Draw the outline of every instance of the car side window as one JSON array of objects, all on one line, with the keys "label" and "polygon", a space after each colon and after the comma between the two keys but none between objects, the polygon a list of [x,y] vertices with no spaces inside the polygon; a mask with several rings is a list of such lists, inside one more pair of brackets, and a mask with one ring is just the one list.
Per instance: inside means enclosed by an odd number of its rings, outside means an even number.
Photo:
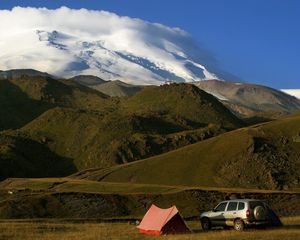
[{"label": "car side window", "polygon": [[225,211],[225,210],[227,203],[228,202],[223,202],[225,203],[221,203],[213,210],[216,212],[218,212]]},{"label": "car side window", "polygon": [[239,202],[238,206],[238,210],[243,210],[245,207],[245,203],[241,202]]},{"label": "car side window", "polygon": [[237,209],[238,202],[229,202],[227,209],[227,211],[236,211]]}]

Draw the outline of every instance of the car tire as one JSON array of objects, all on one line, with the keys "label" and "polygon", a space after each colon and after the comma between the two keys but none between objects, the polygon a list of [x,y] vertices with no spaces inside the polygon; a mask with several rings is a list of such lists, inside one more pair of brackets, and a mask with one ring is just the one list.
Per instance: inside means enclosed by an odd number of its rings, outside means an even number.
[{"label": "car tire", "polygon": [[202,230],[207,231],[211,229],[211,223],[209,219],[207,218],[202,218],[201,220],[201,224]]},{"label": "car tire", "polygon": [[245,225],[243,221],[244,220],[238,219],[234,221],[234,229],[238,231],[243,231],[245,227]]},{"label": "car tire", "polygon": [[264,207],[260,206],[256,206],[254,209],[254,216],[256,220],[265,220],[266,216],[266,211]]}]

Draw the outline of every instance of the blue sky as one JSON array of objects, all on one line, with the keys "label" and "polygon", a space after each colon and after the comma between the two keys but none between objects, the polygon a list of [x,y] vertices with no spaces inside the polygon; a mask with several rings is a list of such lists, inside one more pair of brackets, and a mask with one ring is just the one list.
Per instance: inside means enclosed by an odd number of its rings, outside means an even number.
[{"label": "blue sky", "polygon": [[277,88],[300,88],[300,1],[296,0],[96,0],[68,0],[64,1],[58,0],[25,0],[21,1],[11,0],[0,0],[0,9],[9,9],[15,6],[29,6],[55,8],[62,6],[67,6],[71,8],[81,8],[105,10],[132,17],[136,17],[153,22],[158,22],[173,27],[179,27],[191,33],[201,46],[205,47],[213,53],[226,70],[240,77],[245,81],[271,86]]}]

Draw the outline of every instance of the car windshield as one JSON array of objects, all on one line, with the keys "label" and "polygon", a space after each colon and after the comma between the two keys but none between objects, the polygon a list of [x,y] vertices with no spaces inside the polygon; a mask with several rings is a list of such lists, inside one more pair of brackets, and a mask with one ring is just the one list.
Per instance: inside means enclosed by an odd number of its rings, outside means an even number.
[{"label": "car windshield", "polygon": [[214,210],[216,212],[225,211],[225,210],[227,203],[228,202],[222,202],[224,203],[220,203]]}]

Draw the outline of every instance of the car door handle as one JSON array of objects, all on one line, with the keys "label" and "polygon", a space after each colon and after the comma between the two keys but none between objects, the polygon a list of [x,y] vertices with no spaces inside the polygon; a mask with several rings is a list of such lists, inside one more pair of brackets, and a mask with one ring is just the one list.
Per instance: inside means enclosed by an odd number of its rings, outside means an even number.
[{"label": "car door handle", "polygon": [[236,212],[233,212],[233,214],[236,214]]}]

